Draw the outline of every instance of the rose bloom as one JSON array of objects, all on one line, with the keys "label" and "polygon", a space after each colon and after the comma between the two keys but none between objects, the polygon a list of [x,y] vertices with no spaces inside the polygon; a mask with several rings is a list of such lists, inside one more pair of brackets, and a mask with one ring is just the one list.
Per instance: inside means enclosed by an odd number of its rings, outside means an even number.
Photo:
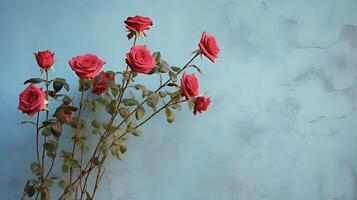
[{"label": "rose bloom", "polygon": [[201,52],[209,59],[213,62],[214,62],[217,57],[218,59],[218,55],[220,51],[220,50],[216,42],[216,41],[215,37],[210,35],[205,32],[203,32],[200,42],[198,45],[200,49]]},{"label": "rose bloom", "polygon": [[150,18],[137,15],[138,16],[132,17],[128,17],[124,22],[126,25],[127,30],[128,28],[129,34],[127,35],[128,39],[130,39],[134,36],[136,32],[145,36],[144,30],[149,30],[151,25],[153,25],[153,21]]},{"label": "rose bloom", "polygon": [[102,70],[99,74],[99,75],[101,78],[101,80],[100,81],[93,84],[92,92],[95,94],[99,95],[100,94],[108,90],[108,86],[106,85],[106,81],[111,81],[115,82],[115,76],[110,76],[103,71]]},{"label": "rose bloom", "polygon": [[54,63],[54,53],[48,50],[44,51],[37,51],[39,52],[35,53],[35,57],[38,65],[39,65],[39,67],[46,69],[50,68]]},{"label": "rose bloom", "polygon": [[156,65],[157,64],[150,52],[145,45],[143,46],[133,46],[130,51],[130,52],[126,54],[126,62],[131,69],[133,71],[138,73],[149,74]]},{"label": "rose bloom", "polygon": [[199,94],[199,85],[198,80],[195,75],[196,74],[190,74],[184,73],[181,79],[182,96],[183,96],[188,100],[195,97]]},{"label": "rose bloom", "polygon": [[[68,114],[64,112],[63,113],[62,112],[60,116],[59,116],[63,121],[68,122],[68,121],[72,116],[72,112]],[[70,105],[63,104],[59,106],[62,108],[64,108],[69,106]]]},{"label": "rose bloom", "polygon": [[210,98],[204,97],[205,96],[200,96],[196,98],[193,112],[195,116],[198,113],[196,112],[202,113],[202,112],[207,110],[208,107],[211,102]]},{"label": "rose bloom", "polygon": [[83,55],[77,56],[73,58],[69,61],[69,64],[72,69],[77,75],[78,77],[82,78],[86,78],[90,79],[95,77],[101,69],[105,62],[103,61],[95,55],[91,54],[85,54]]},{"label": "rose bloom", "polygon": [[19,98],[19,102],[18,109],[27,114],[30,116],[32,116],[46,107],[46,104],[45,95],[42,89],[43,88],[39,88],[34,84],[30,84],[24,91],[20,93]]}]

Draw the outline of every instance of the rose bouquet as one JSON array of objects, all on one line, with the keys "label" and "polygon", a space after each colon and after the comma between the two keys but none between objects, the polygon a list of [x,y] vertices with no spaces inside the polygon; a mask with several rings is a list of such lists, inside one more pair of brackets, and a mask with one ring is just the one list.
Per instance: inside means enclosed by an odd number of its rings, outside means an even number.
[{"label": "rose bouquet", "polygon": [[[68,63],[70,67],[78,77],[79,102],[67,95],[71,87],[64,78],[50,78],[50,70],[55,62],[54,53],[48,50],[35,53],[35,59],[45,77],[28,79],[24,84],[28,86],[19,96],[19,102],[18,109],[29,116],[34,116],[35,119],[21,122],[34,125],[35,131],[36,159],[31,163],[32,178],[26,182],[22,199],[27,197],[37,199],[52,200],[56,194],[56,199],[94,199],[100,182],[105,171],[105,161],[112,156],[122,159],[128,149],[126,142],[130,136],[142,136],[143,132],[139,129],[153,117],[163,110],[166,114],[167,122],[172,123],[175,119],[174,110],[181,110],[181,105],[185,102],[194,115],[205,111],[211,102],[210,98],[200,94],[198,80],[195,75],[186,73],[186,69],[193,68],[201,73],[200,68],[191,63],[199,56],[205,56],[214,63],[220,51],[213,36],[203,32],[196,51],[194,51],[191,59],[181,67],[171,66],[162,58],[160,52],[150,52],[147,46],[137,44],[140,38],[146,37],[145,31],[149,30],[153,24],[152,20],[148,17],[137,16],[128,18],[124,22],[128,32],[127,38],[133,40],[133,44],[125,59],[126,65],[122,71],[101,71],[106,62],[95,55],[89,53],[73,57]],[[159,87],[152,89],[138,83],[139,74],[148,76],[156,74],[159,79]],[[91,119],[83,114],[87,112],[99,112],[104,110],[107,115],[92,114],[95,118]],[[59,145],[64,137],[70,138],[71,144]],[[87,142],[88,138],[95,141],[93,148],[90,148]],[[61,190],[53,192],[53,184],[58,185]],[[180,81],[178,76],[182,74]],[[44,88],[39,87],[42,83]]]}]

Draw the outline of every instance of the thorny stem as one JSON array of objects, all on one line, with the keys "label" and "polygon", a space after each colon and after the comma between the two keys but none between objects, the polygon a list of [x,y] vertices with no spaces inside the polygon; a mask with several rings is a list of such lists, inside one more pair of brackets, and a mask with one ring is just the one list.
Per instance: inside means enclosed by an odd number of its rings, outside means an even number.
[{"label": "thorny stem", "polygon": [[40,112],[37,113],[36,126],[36,155],[38,164],[40,164],[39,148],[39,135],[40,131],[39,126],[39,118]]},{"label": "thorny stem", "polygon": [[[41,172],[40,181],[41,179],[40,189],[37,194],[35,199],[38,199],[39,193],[41,193],[41,200],[42,198],[42,194],[40,190],[42,190],[43,184],[45,179],[44,175],[45,167],[45,150],[43,146],[42,151],[41,164]],[[48,88],[50,83],[48,79],[48,69],[45,69],[45,82],[46,90],[45,95],[46,103],[48,103],[48,94],[49,90]],[[46,116],[45,120],[47,121],[48,120],[49,112],[48,108],[46,108]],[[47,136],[44,136],[44,145],[47,141]],[[37,135],[39,135],[39,129],[37,124]],[[38,120],[39,120],[39,115],[37,119]],[[38,121],[37,122],[38,125]],[[38,145],[37,146],[38,148]]]}]

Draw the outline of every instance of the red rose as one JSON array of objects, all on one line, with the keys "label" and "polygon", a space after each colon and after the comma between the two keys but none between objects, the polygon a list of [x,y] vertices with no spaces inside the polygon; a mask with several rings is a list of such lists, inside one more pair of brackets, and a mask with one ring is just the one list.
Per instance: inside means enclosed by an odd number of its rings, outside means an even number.
[{"label": "red rose", "polygon": [[39,88],[34,84],[30,84],[24,91],[20,93],[19,98],[19,102],[18,109],[27,114],[30,116],[32,116],[38,112],[44,109],[46,105],[45,95],[42,89],[43,88]]},{"label": "red rose", "polygon": [[197,112],[202,113],[204,111],[206,111],[208,107],[211,102],[210,98],[204,97],[205,96],[200,96],[196,98],[194,107],[194,111],[193,112],[195,116]]},{"label": "red rose", "polygon": [[150,51],[148,51],[146,46],[142,46],[133,46],[130,51],[130,52],[126,54],[126,63],[128,64],[132,71],[139,73],[149,74],[152,70],[156,64],[156,62],[152,55],[151,55]]},{"label": "red rose", "polygon": [[126,36],[130,39],[136,34],[134,33],[142,34],[145,36],[144,30],[149,30],[151,25],[153,25],[153,21],[150,18],[137,15],[138,16],[132,17],[128,17],[124,22],[126,25],[126,27],[130,33]]},{"label": "red rose", "polygon": [[[68,113],[62,112],[60,116],[59,116],[63,121],[68,122],[68,121],[72,116],[72,112],[67,114]],[[59,107],[63,108],[67,107],[70,105],[63,104]]]},{"label": "red rose", "polygon": [[203,32],[200,42],[198,46],[199,46],[201,52],[209,59],[213,62],[217,58],[220,51],[219,47],[218,46],[214,37],[210,35],[205,32]]},{"label": "red rose", "polygon": [[184,73],[181,79],[182,95],[183,96],[188,100],[195,97],[199,94],[199,85],[198,80],[194,74],[190,74]]},{"label": "red rose", "polygon": [[101,78],[101,80],[100,81],[93,84],[92,92],[98,95],[108,90],[108,86],[106,84],[107,81],[111,81],[115,82],[115,75],[111,76],[107,74],[103,71],[102,70],[99,74],[99,75]]},{"label": "red rose", "polygon": [[94,78],[98,73],[101,69],[105,62],[100,59],[95,55],[91,54],[85,54],[83,55],[72,58],[73,59],[69,61],[69,64],[72,69],[77,75],[78,77],[83,78]]},{"label": "red rose", "polygon": [[48,50],[44,51],[40,51],[36,53],[35,52],[35,57],[37,62],[39,66],[40,67],[46,69],[50,68],[54,63],[54,53]]}]

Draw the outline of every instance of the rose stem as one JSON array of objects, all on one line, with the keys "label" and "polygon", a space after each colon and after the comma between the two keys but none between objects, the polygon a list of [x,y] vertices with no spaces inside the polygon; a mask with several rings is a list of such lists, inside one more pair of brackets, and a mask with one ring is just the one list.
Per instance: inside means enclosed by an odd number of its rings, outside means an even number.
[{"label": "rose stem", "polygon": [[[76,123],[77,127],[75,128],[78,128],[78,125],[82,109],[82,102],[84,94],[85,84],[85,80],[82,80],[81,83],[83,85],[79,86],[82,87],[81,96],[79,104],[79,108],[77,116],[77,125]],[[76,141],[76,135],[74,138],[72,149],[71,158],[73,161],[75,151],[76,143],[77,139]],[[70,166],[70,171],[69,184],[70,186],[72,182],[73,170],[72,166]],[[81,176],[81,171],[80,174]]]}]

